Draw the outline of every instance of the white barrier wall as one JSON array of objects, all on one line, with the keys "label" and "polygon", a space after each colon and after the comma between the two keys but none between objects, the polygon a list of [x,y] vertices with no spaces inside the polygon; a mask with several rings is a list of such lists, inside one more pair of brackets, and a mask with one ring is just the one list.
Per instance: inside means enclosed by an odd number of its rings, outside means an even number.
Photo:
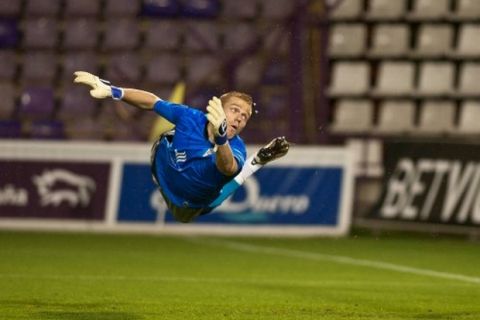
[{"label": "white barrier wall", "polygon": [[[347,233],[350,225],[353,188],[352,159],[350,150],[345,148],[293,147],[287,156],[264,167],[252,177],[229,199],[210,214],[201,217],[192,224],[178,224],[167,212],[164,202],[152,181],[149,166],[150,146],[145,144],[10,141],[0,141],[0,228],[151,232],[162,233],[190,233],[236,235],[342,235]],[[249,151],[257,149],[253,146]]]}]

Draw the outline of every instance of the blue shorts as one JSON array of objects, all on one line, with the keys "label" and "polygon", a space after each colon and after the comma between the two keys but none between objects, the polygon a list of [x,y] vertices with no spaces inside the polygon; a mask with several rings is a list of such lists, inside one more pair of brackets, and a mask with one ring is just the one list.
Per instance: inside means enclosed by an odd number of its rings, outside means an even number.
[{"label": "blue shorts", "polygon": [[151,151],[151,156],[150,158],[152,178],[154,182],[157,186],[162,196],[166,203],[168,208],[171,212],[176,220],[185,223],[190,222],[196,217],[210,212],[213,208],[199,208],[181,207],[174,204],[172,202],[164,193],[160,187],[157,176],[155,162],[155,158],[157,151],[162,139],[167,139],[172,140],[174,133],[174,129],[162,135],[153,145]]}]

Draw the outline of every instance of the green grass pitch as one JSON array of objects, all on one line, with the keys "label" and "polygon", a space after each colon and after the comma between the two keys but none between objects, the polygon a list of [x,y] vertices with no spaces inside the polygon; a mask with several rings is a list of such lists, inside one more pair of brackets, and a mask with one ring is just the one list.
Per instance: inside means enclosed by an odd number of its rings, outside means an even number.
[{"label": "green grass pitch", "polygon": [[310,238],[303,239],[259,238],[173,237],[146,235],[125,235],[74,233],[45,233],[0,231],[0,319],[80,320],[195,319],[457,319],[480,320],[480,244],[460,239],[394,235],[376,237],[362,234],[355,237],[338,239]]}]

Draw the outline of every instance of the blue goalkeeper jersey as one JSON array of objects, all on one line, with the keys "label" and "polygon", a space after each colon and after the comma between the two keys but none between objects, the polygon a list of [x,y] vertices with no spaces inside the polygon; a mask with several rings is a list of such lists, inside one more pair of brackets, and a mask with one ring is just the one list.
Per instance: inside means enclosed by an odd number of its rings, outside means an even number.
[{"label": "blue goalkeeper jersey", "polygon": [[[234,176],[225,176],[216,168],[216,156],[213,144],[209,141],[206,128],[208,120],[203,112],[184,105],[171,103],[160,99],[154,106],[154,111],[175,125],[175,133],[172,140],[163,139],[157,149],[154,162],[157,178],[163,193],[174,204],[179,207],[206,208],[219,194],[224,184],[231,180]],[[246,156],[246,150],[244,142],[238,135],[228,140],[239,169],[243,167]]]}]

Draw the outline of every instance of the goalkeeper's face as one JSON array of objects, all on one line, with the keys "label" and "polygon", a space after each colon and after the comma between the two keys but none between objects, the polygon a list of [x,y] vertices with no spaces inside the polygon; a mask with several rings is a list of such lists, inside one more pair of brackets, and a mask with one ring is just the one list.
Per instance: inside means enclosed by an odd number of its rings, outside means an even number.
[{"label": "goalkeeper's face", "polygon": [[227,137],[230,139],[241,132],[246,125],[251,116],[252,112],[252,106],[247,102],[237,97],[230,97],[223,105],[226,117],[228,127],[227,128]]}]

